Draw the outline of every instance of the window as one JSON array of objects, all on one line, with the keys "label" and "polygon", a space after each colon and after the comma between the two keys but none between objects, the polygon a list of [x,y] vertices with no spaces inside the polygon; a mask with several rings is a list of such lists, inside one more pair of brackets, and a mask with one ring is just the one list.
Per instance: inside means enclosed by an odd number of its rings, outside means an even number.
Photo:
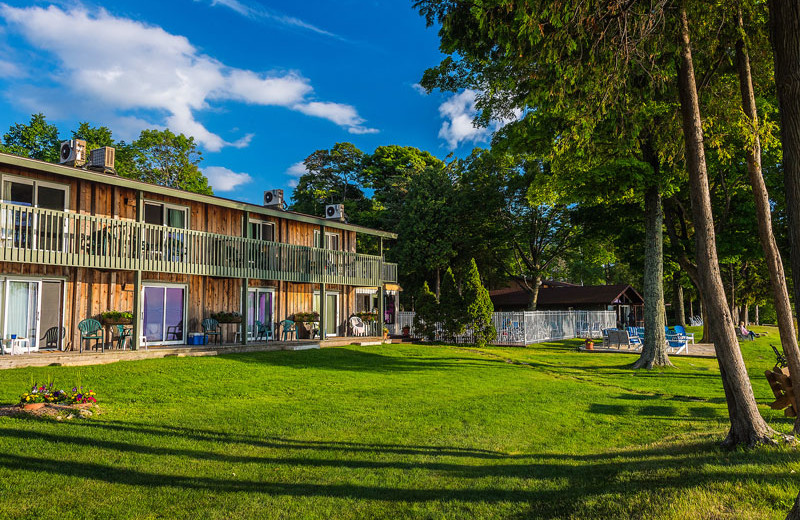
[{"label": "window", "polygon": [[23,178],[11,177],[4,177],[2,202],[53,210],[65,211],[67,207],[68,194],[69,186]]},{"label": "window", "polygon": [[255,220],[249,220],[249,237],[255,239],[265,241],[275,241],[275,223]]},{"label": "window", "polygon": [[[169,261],[183,261],[186,251],[185,245],[186,233],[179,231],[171,231],[155,230],[151,229],[144,230],[144,242],[143,247],[149,257],[153,259],[165,259]],[[188,207],[156,202],[145,202],[144,209],[144,223],[174,229],[184,230],[188,228]]]},{"label": "window", "polygon": [[23,208],[39,208],[47,210],[66,211],[68,202],[69,186],[20,177],[4,176],[2,184],[2,201],[18,207],[3,212],[0,234],[4,239],[13,239],[13,247],[54,250],[63,250],[67,219],[61,214],[44,214]]},{"label": "window", "polygon": [[145,202],[144,213],[144,219],[145,223],[157,225],[165,225],[169,227],[181,229],[187,229],[188,217],[188,207],[152,202]]},{"label": "window", "polygon": [[[334,250],[340,250],[339,244],[340,238],[339,234],[335,233],[330,233],[326,232],[325,237],[325,249]],[[319,230],[314,230],[314,247],[319,247]]]}]

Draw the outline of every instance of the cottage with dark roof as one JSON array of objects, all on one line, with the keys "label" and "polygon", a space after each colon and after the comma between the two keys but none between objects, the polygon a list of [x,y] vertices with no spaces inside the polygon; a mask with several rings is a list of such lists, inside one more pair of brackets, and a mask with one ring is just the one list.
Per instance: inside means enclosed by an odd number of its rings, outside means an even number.
[{"label": "cottage with dark roof", "polygon": [[[560,282],[544,281],[539,289],[536,310],[614,310],[617,314],[617,320],[620,324],[629,323],[631,316],[638,325],[643,319],[643,298],[630,284],[624,284],[585,286]],[[528,309],[530,302],[530,294],[520,283],[512,282],[508,287],[490,291],[490,297],[496,311],[522,311]]]}]

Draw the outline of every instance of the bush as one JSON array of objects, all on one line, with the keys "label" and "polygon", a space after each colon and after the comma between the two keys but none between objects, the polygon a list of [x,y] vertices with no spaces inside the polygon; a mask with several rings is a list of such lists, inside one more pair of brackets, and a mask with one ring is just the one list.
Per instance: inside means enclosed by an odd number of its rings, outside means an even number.
[{"label": "bush", "polygon": [[472,329],[474,342],[482,347],[496,338],[496,330],[492,321],[493,307],[488,290],[482,285],[476,262],[472,258],[469,269],[463,284],[462,298],[466,306],[466,324]]},{"label": "bush", "polygon": [[413,322],[415,333],[431,341],[435,340],[436,327],[436,323],[439,319],[439,305],[435,295],[430,289],[426,280],[421,289],[416,302],[416,311]]},{"label": "bush", "polygon": [[439,304],[439,312],[444,336],[447,341],[454,341],[456,337],[464,332],[467,324],[465,303],[458,289],[452,270],[449,267],[444,276],[442,283]]}]

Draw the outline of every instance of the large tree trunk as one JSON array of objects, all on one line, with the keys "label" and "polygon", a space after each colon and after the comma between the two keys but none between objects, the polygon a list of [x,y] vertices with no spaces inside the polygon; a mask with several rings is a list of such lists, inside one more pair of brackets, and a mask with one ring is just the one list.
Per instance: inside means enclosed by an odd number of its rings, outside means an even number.
[{"label": "large tree trunk", "polygon": [[676,278],[673,282],[673,305],[674,317],[676,324],[685,328],[686,325],[684,299],[683,289],[680,283]]},{"label": "large tree trunk", "polygon": [[[775,66],[775,78],[780,118],[785,192],[787,209],[790,250],[790,260],[793,280],[800,281],[800,2],[796,0],[769,0],[769,26]],[[794,300],[796,305],[800,300],[800,283],[794,283]]]},{"label": "large tree trunk", "polygon": [[714,316],[711,324],[716,354],[723,382],[731,426],[724,443],[728,447],[739,445],[753,446],[764,443],[773,443],[774,432],[760,416],[738,343],[732,317],[726,301],[718,260],[713,217],[712,213],[704,148],[702,126],[693,65],[688,23],[685,7],[681,5],[679,38],[680,50],[680,65],[678,69],[678,84],[693,220],[695,229],[696,253],[700,283],[708,313]]},{"label": "large tree trunk", "polygon": [[536,276],[533,281],[533,287],[530,288],[529,297],[529,302],[527,310],[532,311],[536,311],[538,303],[538,296],[541,283],[541,276]]},{"label": "large tree trunk", "polygon": [[[645,196],[645,226],[646,230],[645,249],[644,282],[644,321],[646,334],[640,358],[634,363],[633,368],[642,368],[651,369],[655,366],[672,366],[667,354],[664,322],[665,316],[663,285],[663,220],[661,206],[661,198],[659,187],[655,185],[647,189]],[[654,175],[658,175],[658,165],[654,164]]]},{"label": "large tree trunk", "polygon": [[[790,251],[795,303],[800,302],[800,223],[800,1],[769,0],[770,32],[774,54],[775,74],[780,113],[784,176],[789,233]],[[762,240],[774,293],[778,324],[782,344],[793,380],[800,380],[800,356],[782,263],[771,229],[771,221],[759,214],[759,234],[763,235],[768,232],[771,238],[769,246]],[[751,180],[757,175],[760,186],[758,193],[754,182],[753,187],[758,211],[762,205],[769,214],[769,202],[761,173],[759,142],[756,134],[754,150],[758,152],[757,163],[751,168],[749,155],[748,164]],[[744,45],[740,41],[737,51],[741,79],[745,73],[750,77],[749,62]],[[742,87],[743,107],[748,103],[753,105],[749,112],[745,106],[745,114],[757,124],[751,82],[748,93]],[[800,416],[794,423],[794,434],[800,434]]]}]

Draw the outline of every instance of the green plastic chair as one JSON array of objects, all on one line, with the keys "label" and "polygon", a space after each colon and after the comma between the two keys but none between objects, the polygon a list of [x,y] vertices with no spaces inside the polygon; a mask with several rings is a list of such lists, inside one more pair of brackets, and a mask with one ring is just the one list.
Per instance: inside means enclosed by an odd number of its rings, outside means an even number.
[{"label": "green plastic chair", "polygon": [[132,337],[133,331],[132,327],[128,328],[123,325],[120,324],[116,325],[118,337],[117,340],[118,341],[117,346],[118,349],[124,349],[125,345],[126,339]]},{"label": "green plastic chair", "polygon": [[212,318],[206,318],[201,323],[201,327],[202,327],[205,340],[205,344],[211,341],[207,338],[210,336],[216,336],[218,344],[221,344],[221,339],[222,335],[218,321]]},{"label": "green plastic chair", "polygon": [[78,325],[78,328],[81,334],[79,350],[82,354],[84,342],[87,341],[95,340],[94,348],[97,349],[98,341],[99,341],[102,353],[104,350],[105,345],[104,336],[104,331],[101,323],[97,320],[91,318],[82,320]]},{"label": "green plastic chair", "polygon": [[285,319],[278,324],[281,328],[281,340],[286,342],[287,338],[292,339],[292,337],[296,337],[296,330],[295,322],[289,319]]},{"label": "green plastic chair", "polygon": [[267,326],[260,321],[256,320],[254,326],[255,342],[262,338],[266,341],[269,341],[271,334]]},{"label": "green plastic chair", "polygon": [[60,344],[60,340],[64,339],[66,335],[66,328],[57,326],[49,328],[41,339],[44,341],[44,348],[49,349],[51,348],[59,350],[63,350],[63,343]]}]

